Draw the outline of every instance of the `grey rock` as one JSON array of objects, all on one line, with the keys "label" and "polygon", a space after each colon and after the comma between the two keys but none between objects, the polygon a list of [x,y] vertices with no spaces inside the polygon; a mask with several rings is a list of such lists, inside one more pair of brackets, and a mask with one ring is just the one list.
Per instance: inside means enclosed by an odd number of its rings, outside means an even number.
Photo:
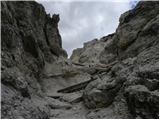
[{"label": "grey rock", "polygon": [[73,53],[70,58],[72,61],[73,62],[81,63],[85,64],[90,63],[99,63],[99,58],[98,60],[99,56],[99,53],[103,50],[106,43],[107,42],[103,42],[96,39],[93,40],[86,43],[84,43],[84,47],[83,48],[79,48],[73,51]]},{"label": "grey rock", "polygon": [[[44,109],[40,109],[38,108],[42,106],[38,106],[32,101],[33,100],[26,97],[25,98],[15,89],[9,86],[3,85],[2,83],[2,89],[1,93],[2,97],[1,103],[2,109],[1,107],[2,113],[1,112],[2,118],[8,118],[13,119],[13,118],[15,119],[20,118],[18,119],[27,118],[25,119],[30,118],[46,118],[50,117],[48,115],[48,109],[45,105]],[[41,99],[41,103],[43,103],[42,101]]]},{"label": "grey rock", "polygon": [[114,101],[114,97],[115,98],[117,93],[120,89],[123,84],[124,80],[120,79],[115,79],[117,80],[111,79],[113,80],[108,80],[108,81],[104,79],[104,80],[101,81],[101,80],[94,81],[89,84],[85,89],[83,96],[84,101],[86,106],[89,108],[93,108],[106,107],[110,105]]},{"label": "grey rock", "polygon": [[[103,97],[108,94],[107,93],[103,95],[103,92],[97,88],[101,84],[105,85],[105,82],[95,81],[91,83],[86,87],[84,95],[84,101],[86,105],[90,108],[96,108],[96,101],[100,100],[103,104],[103,101],[110,103],[110,104],[114,102],[113,98],[117,96],[122,96],[125,91],[129,86],[140,85],[148,90],[147,97],[152,98],[152,92],[159,90],[159,73],[158,75],[159,57],[158,59],[159,54],[158,50],[159,48],[158,44],[159,42],[158,37],[159,37],[158,33],[159,29],[158,22],[158,2],[139,2],[136,7],[132,10],[130,10],[120,16],[120,23],[115,33],[107,38],[102,38],[99,40],[88,42],[92,44],[83,45],[85,46],[79,50],[79,54],[73,53],[73,55],[71,59],[75,57],[77,61],[83,63],[92,64],[91,59],[95,60],[96,57],[99,56],[93,63],[93,65],[101,63],[106,64],[112,63],[114,61],[118,61],[118,63],[112,66],[111,70],[107,71],[106,73],[111,81],[116,78],[124,78],[125,80],[124,85],[120,87],[120,92],[116,95],[114,97],[110,97],[110,101],[107,101],[107,98]],[[148,113],[144,110],[139,111],[141,115],[134,116],[136,115],[132,112],[134,118],[138,117],[143,118],[156,118],[158,114],[157,107],[153,116]],[[91,53],[87,52],[87,49],[94,49],[98,50],[100,49],[93,46],[99,46],[99,44],[104,44],[103,49],[95,55],[90,56]],[[140,108],[144,108],[146,106],[151,102],[147,100],[147,103],[143,105],[138,104]],[[132,111],[130,105],[127,100],[129,111]],[[135,90],[135,96],[141,92]],[[135,98],[128,98],[130,99],[134,101]],[[103,89],[103,86],[99,87]],[[138,101],[138,97],[135,99]],[[145,115],[141,114],[144,112]],[[104,80],[103,76],[99,75],[103,78]],[[98,98],[96,99],[93,98]],[[136,107],[136,102],[135,105]],[[137,108],[132,108],[135,109]],[[78,49],[77,52],[78,53]]]},{"label": "grey rock", "polygon": [[[62,47],[62,40],[58,28],[58,23],[60,20],[59,14],[55,14],[51,16],[45,12],[44,7],[36,2],[32,1],[22,1],[18,2],[14,1],[2,1],[1,18],[2,18],[1,23],[2,42],[1,59],[2,64],[1,68],[2,78],[1,102],[2,118],[76,118],[104,118],[108,119],[115,118],[158,118],[159,115],[158,110],[159,96],[158,92],[159,88],[159,39],[158,41],[159,35],[159,16],[158,11],[159,7],[157,1],[140,1],[135,8],[121,15],[118,27],[114,33],[103,37],[99,39],[95,39],[84,44],[84,48],[79,48],[73,51],[71,58],[67,61],[67,53]],[[76,91],[78,92],[66,93],[57,93],[58,90],[70,87],[68,86],[76,86]],[[92,78],[97,79],[93,81],[86,82]],[[86,86],[77,86],[82,84],[84,81]]]},{"label": "grey rock", "polygon": [[72,106],[68,103],[62,102],[58,100],[48,97],[46,99],[48,104],[51,109],[70,109]]},{"label": "grey rock", "polygon": [[139,116],[143,118],[156,118],[154,119],[158,118],[158,113],[159,109],[157,105],[158,105],[159,100],[158,91],[150,92],[145,86],[139,85],[134,85],[136,86],[132,86],[128,87],[125,91],[125,94],[128,105],[130,111],[134,117],[138,117]]},{"label": "grey rock", "polygon": [[[1,10],[2,16],[1,22],[2,42],[2,85],[3,83],[2,92],[2,118],[48,118],[49,112],[48,114],[48,109],[47,104],[45,105],[43,104],[44,98],[41,85],[41,81],[42,72],[46,62],[53,62],[60,57],[66,58],[67,56],[66,52],[62,48],[61,37],[59,34],[58,27],[59,17],[58,15],[54,15],[51,17],[47,15],[45,11],[43,6],[33,1],[22,1],[18,2],[14,1],[1,1],[2,6]],[[35,99],[32,98],[35,96],[40,96],[43,98],[37,98],[44,107],[42,109],[38,108],[41,106],[36,105]],[[15,104],[18,103],[15,108]]]}]

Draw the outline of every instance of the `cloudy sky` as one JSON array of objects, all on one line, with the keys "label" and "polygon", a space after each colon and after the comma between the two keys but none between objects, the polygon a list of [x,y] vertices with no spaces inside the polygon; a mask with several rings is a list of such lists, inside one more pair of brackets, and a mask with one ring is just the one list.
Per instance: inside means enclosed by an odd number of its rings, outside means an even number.
[{"label": "cloudy sky", "polygon": [[91,40],[95,38],[100,38],[107,35],[108,34],[115,32],[119,22],[119,18],[121,14],[128,10],[133,8],[135,5],[135,1],[127,0],[110,0],[84,1],[62,0],[46,1],[42,0],[44,1],[37,1],[40,3],[45,7],[47,13],[54,14],[60,14],[59,31],[61,35],[62,39],[62,43],[63,47],[67,52],[69,56],[72,54],[73,49],[83,47],[83,43]]}]

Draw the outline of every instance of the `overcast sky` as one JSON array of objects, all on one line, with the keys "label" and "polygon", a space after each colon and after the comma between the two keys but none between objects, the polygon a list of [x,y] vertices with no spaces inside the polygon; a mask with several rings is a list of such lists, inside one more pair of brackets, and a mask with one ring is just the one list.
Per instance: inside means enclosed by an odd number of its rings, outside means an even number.
[{"label": "overcast sky", "polygon": [[52,1],[46,1],[42,0],[44,1],[37,1],[40,3],[44,6],[47,13],[54,14],[60,14],[59,31],[61,35],[62,39],[62,43],[63,47],[67,52],[69,56],[72,54],[73,49],[83,47],[83,43],[91,40],[95,38],[100,38],[107,35],[108,34],[115,32],[119,22],[119,18],[121,14],[128,10],[133,8],[135,3],[133,0],[132,1],[126,0],[117,0],[117,3],[113,0],[98,1],[72,1],[68,0]]}]

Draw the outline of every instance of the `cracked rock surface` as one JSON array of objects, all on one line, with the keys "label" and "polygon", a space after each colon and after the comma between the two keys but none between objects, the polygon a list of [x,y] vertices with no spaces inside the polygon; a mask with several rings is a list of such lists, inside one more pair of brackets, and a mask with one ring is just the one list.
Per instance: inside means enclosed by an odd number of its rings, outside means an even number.
[{"label": "cracked rock surface", "polygon": [[159,118],[159,48],[159,5],[158,1],[140,1],[135,8],[122,14],[119,20],[120,22],[115,33],[105,36],[100,39],[95,39],[84,44],[84,47],[75,49],[70,59],[67,59],[67,53],[62,47],[62,40],[58,28],[58,23],[60,19],[59,15],[55,14],[51,16],[45,12],[44,6],[33,1],[1,1],[1,31],[2,35],[1,62],[1,118],[12,118],[16,119],[23,118],[31,119],[54,118],[81,119],[85,118],[96,119],[119,119],[142,118],[148,118],[155,119]]}]

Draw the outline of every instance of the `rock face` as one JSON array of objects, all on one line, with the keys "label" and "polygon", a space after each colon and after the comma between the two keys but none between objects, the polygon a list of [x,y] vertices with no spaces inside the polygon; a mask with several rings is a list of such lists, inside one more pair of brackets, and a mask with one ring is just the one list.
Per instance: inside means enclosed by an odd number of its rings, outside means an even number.
[{"label": "rock face", "polygon": [[2,16],[1,28],[2,38],[2,49],[1,53],[2,61],[1,71],[2,75],[1,82],[1,92],[2,118],[86,118],[102,118],[111,119],[144,118],[159,118],[159,63],[159,12],[159,3],[155,1],[151,1],[139,2],[135,8],[121,15],[119,25],[115,33],[103,37],[99,40],[95,39],[92,41],[85,43],[83,48],[79,48],[73,51],[71,58],[67,60],[67,53],[63,50],[61,37],[58,30],[59,15],[54,14],[53,16],[47,15],[42,5],[32,1],[11,2],[7,1],[3,1],[1,14]]},{"label": "rock face", "polygon": [[1,14],[2,22],[1,20],[2,46],[2,50],[1,54],[2,60],[2,76],[1,80],[2,84],[2,118],[48,118],[48,114],[47,107],[41,108],[42,106],[37,105],[33,103],[35,97],[42,102],[39,103],[44,103],[42,95],[41,82],[40,80],[41,74],[46,62],[52,63],[61,56],[65,57],[67,56],[66,52],[62,48],[62,44],[61,37],[58,31],[58,22],[60,18],[56,15],[51,16],[46,14],[43,6],[35,2],[1,2],[2,8]]},{"label": "rock face", "polygon": [[[96,60],[97,61],[92,63],[97,64],[99,63],[104,64],[108,64],[113,62],[118,61],[114,66],[113,64],[110,71],[104,75],[108,76],[104,78],[101,74],[102,80],[100,81],[98,80],[91,83],[86,87],[84,94],[84,101],[87,107],[90,108],[106,107],[113,102],[115,97],[124,94],[127,102],[129,111],[130,111],[134,118],[138,117],[143,118],[158,118],[158,107],[153,105],[158,105],[158,92],[159,74],[158,70],[159,62],[159,51],[158,53],[159,45],[158,47],[159,41],[158,35],[159,31],[159,23],[158,2],[139,2],[135,8],[121,15],[120,19],[120,23],[115,33],[106,37],[101,38],[100,40],[92,41],[88,43],[90,45],[84,45],[84,48],[78,49],[73,52],[71,59],[73,62],[88,63],[88,61]],[[112,82],[108,85],[108,79],[116,81],[116,78],[120,78],[121,76],[125,81],[122,87],[115,89],[121,84],[116,84],[112,85]],[[98,46],[102,43],[104,47],[100,48],[94,46]],[[100,50],[100,52],[95,52],[98,54],[92,54],[93,51],[97,51]],[[108,90],[108,86],[112,86],[111,89]],[[88,50],[92,49],[92,51]]]},{"label": "rock face", "polygon": [[112,80],[112,78],[111,78],[107,80],[105,79],[101,80],[103,81],[97,81],[99,80],[90,83],[85,89],[83,97],[84,97],[84,101],[87,107],[90,108],[95,108],[106,107],[110,105],[114,100],[115,97],[117,93],[120,89],[124,81],[120,79]]},{"label": "rock face", "polygon": [[142,117],[143,118],[157,118],[159,117],[158,112],[159,112],[158,108],[159,110],[157,103],[159,102],[159,98],[158,94],[159,96],[158,90],[154,91],[149,91],[148,88],[142,85],[137,85],[133,86],[129,86],[125,91],[125,95],[127,99],[127,101],[130,111],[134,117],[137,117],[137,115]]},{"label": "rock face", "polygon": [[101,40],[95,39],[89,42],[84,43],[84,48],[78,48],[74,50],[70,58],[73,62],[86,64],[89,63],[87,64],[92,64],[99,63],[99,60],[100,54],[104,49],[106,45],[106,43],[107,45],[109,41],[110,42],[111,37],[112,39],[113,34],[106,36],[100,39]]}]

